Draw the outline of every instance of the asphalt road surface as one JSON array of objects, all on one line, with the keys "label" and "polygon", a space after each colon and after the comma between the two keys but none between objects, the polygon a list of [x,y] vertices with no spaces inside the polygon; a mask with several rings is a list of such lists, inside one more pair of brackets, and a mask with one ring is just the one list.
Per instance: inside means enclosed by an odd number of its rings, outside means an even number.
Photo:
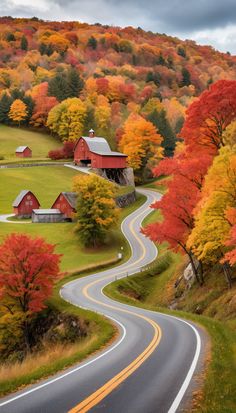
[{"label": "asphalt road surface", "polygon": [[178,318],[134,307],[116,302],[107,297],[103,293],[104,286],[116,279],[128,276],[139,271],[155,259],[157,253],[156,246],[140,233],[141,222],[150,211],[149,205],[161,196],[155,192],[148,190],[139,190],[147,196],[146,203],[123,221],[122,230],[129,242],[132,250],[132,256],[126,263],[111,269],[76,280],[65,285],[61,291],[61,296],[70,303],[104,314],[114,322],[120,331],[118,337],[111,345],[82,362],[48,379],[1,399],[0,406],[0,413],[80,413],[84,412],[113,413],[172,413],[182,411],[187,398],[191,397],[191,390],[194,373],[199,367],[201,356],[201,334],[194,325]]}]

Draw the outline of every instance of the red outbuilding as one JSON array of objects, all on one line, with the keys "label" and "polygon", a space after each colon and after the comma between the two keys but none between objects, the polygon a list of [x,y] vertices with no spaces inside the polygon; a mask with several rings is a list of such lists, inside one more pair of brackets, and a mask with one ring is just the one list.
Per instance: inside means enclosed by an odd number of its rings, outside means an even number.
[{"label": "red outbuilding", "polygon": [[20,146],[16,149],[15,153],[17,157],[23,158],[27,158],[32,157],[32,150],[27,146]]},{"label": "red outbuilding", "polygon": [[15,200],[12,205],[13,207],[14,214],[20,218],[30,218],[32,214],[32,210],[34,209],[38,209],[40,207],[40,203],[36,197],[31,191],[27,190],[22,190]]},{"label": "red outbuilding", "polygon": [[70,221],[73,217],[73,214],[76,213],[77,199],[77,193],[73,192],[61,192],[53,204],[51,208],[60,210],[61,213],[63,213],[65,219],[70,219]]},{"label": "red outbuilding", "polygon": [[94,131],[90,129],[89,133],[89,137],[80,137],[77,142],[75,146],[74,153],[74,164],[91,165],[92,168],[107,169],[122,169],[126,168],[126,159],[127,155],[119,152],[112,151],[108,143],[105,138],[99,137],[94,137]]}]

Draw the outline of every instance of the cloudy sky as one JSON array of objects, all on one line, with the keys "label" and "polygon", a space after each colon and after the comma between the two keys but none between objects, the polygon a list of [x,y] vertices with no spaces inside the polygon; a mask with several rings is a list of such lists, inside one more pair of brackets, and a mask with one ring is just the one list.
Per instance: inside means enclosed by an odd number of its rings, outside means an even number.
[{"label": "cloudy sky", "polygon": [[0,0],[1,11],[2,15],[10,15],[16,17],[31,17],[36,16],[43,19],[50,20],[78,20],[83,22],[94,23],[96,22],[123,27],[128,26],[141,27],[146,30],[150,30],[154,32],[170,34],[185,39],[185,38],[192,39],[201,44],[209,44],[221,51],[228,51],[236,55],[236,0]]}]

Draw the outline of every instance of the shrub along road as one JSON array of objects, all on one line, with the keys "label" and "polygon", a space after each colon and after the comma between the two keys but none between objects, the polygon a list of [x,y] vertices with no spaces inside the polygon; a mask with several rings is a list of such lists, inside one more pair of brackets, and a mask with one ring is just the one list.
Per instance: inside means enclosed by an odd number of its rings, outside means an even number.
[{"label": "shrub along road", "polygon": [[175,317],[130,306],[116,302],[105,296],[102,291],[105,286],[112,281],[135,273],[155,259],[157,252],[155,245],[140,233],[141,222],[150,212],[149,205],[160,196],[156,192],[148,190],[139,190],[147,196],[147,201],[137,210],[126,218],[122,224],[122,230],[129,242],[132,250],[132,256],[126,263],[109,270],[73,281],[65,285],[61,291],[61,296],[66,300],[75,305],[84,307],[106,315],[117,325],[120,333],[115,342],[109,347],[83,362],[49,379],[2,399],[0,406],[2,413],[41,413],[68,412],[72,413],[92,411],[98,411],[106,413],[117,413],[124,412],[133,413],[166,412],[173,413],[179,411],[190,394],[190,384],[201,363],[201,331],[191,323],[182,320]]}]

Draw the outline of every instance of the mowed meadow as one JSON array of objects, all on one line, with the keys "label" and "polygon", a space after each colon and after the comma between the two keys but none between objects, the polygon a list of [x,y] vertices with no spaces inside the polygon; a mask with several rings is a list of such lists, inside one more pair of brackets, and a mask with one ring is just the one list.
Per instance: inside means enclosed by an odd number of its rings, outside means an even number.
[{"label": "mowed meadow", "polygon": [[47,159],[48,151],[57,149],[61,146],[61,142],[48,134],[19,128],[15,127],[10,127],[0,124],[0,163],[5,163],[6,161],[15,162],[19,161],[19,158],[16,158],[15,151],[18,146],[29,146],[32,150],[32,160],[43,160]]},{"label": "mowed meadow", "polygon": [[[35,236],[40,236],[44,238],[49,242],[56,245],[56,251],[62,254],[61,271],[74,271],[84,269],[89,265],[90,267],[97,264],[102,264],[114,259],[116,259],[118,250],[123,241],[123,237],[118,229],[111,232],[110,237],[109,244],[101,248],[94,250],[85,249],[81,247],[77,235],[74,231],[74,223],[42,224],[32,224],[29,222],[22,224],[14,223],[0,223],[0,237],[1,241],[7,234],[14,232],[26,233]],[[42,208],[50,208],[61,191],[72,191],[72,183],[73,177],[79,174],[76,170],[58,165],[60,166],[46,166],[19,168],[0,169],[0,214],[8,214],[12,213],[12,203],[18,194],[23,189],[27,189],[32,191],[38,198]]]}]

